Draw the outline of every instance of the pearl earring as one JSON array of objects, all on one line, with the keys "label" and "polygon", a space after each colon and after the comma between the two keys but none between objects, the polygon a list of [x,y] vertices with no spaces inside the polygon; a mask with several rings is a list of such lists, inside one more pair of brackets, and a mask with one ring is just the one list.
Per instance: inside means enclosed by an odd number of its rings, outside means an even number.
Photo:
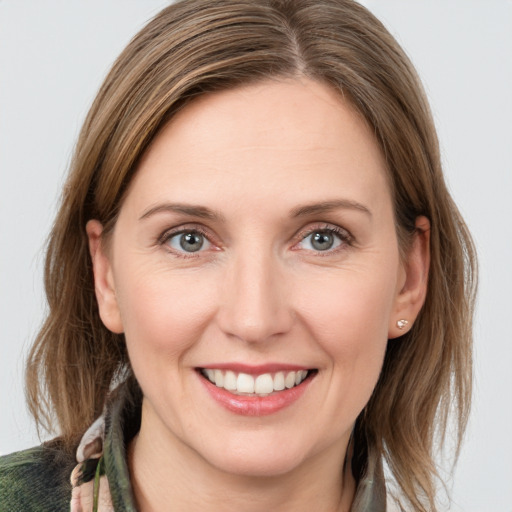
[{"label": "pearl earring", "polygon": [[396,324],[399,329],[402,330],[407,326],[409,322],[405,319],[399,319]]}]

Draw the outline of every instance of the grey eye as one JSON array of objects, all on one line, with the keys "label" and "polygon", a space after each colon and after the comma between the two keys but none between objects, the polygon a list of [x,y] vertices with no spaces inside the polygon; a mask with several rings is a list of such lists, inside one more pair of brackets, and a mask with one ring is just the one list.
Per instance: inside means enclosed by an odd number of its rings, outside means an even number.
[{"label": "grey eye", "polygon": [[326,250],[331,249],[334,243],[334,238],[331,233],[321,232],[317,232],[312,235],[311,244],[316,250],[322,251]]},{"label": "grey eye", "polygon": [[340,236],[332,230],[316,230],[305,237],[301,242],[302,248],[315,251],[327,251],[335,248],[341,245],[343,241]]},{"label": "grey eye", "polygon": [[176,235],[170,237],[168,241],[168,245],[175,250],[181,252],[186,252],[191,253],[199,251],[204,248],[206,248],[210,245],[207,239],[200,233],[196,231],[191,231],[174,234]]}]

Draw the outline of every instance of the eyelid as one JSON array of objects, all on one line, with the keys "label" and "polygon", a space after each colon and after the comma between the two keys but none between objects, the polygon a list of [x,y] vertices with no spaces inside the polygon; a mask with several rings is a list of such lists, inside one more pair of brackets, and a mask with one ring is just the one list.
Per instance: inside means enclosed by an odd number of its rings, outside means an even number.
[{"label": "eyelid", "polygon": [[159,243],[164,243],[170,238],[175,235],[185,233],[192,232],[196,232],[208,238],[208,235],[202,226],[194,224],[185,224],[175,227],[166,229],[158,236],[157,241]]},{"label": "eyelid", "polygon": [[[301,229],[294,237],[295,241],[291,249],[294,250],[302,250],[296,246],[310,235],[316,232],[323,231],[331,232],[340,239],[342,243],[336,248],[324,251],[314,251],[317,256],[327,256],[353,245],[355,241],[354,237],[347,229],[337,225],[324,222],[320,222]],[[157,244],[164,246],[168,240],[174,236],[185,233],[195,232],[205,237],[212,246],[208,250],[221,250],[221,244],[211,232],[201,224],[193,223],[187,223],[164,230],[157,238]],[[167,250],[178,257],[191,258],[197,257],[206,251],[201,250],[196,253],[179,252],[167,246]]]},{"label": "eyelid", "polygon": [[292,248],[292,250],[298,250],[297,245],[313,233],[322,231],[327,232],[331,232],[341,240],[342,244],[335,249],[323,251],[313,251],[320,256],[324,255],[324,256],[333,254],[340,250],[342,250],[348,246],[352,246],[354,242],[354,237],[348,230],[337,225],[323,222],[325,223],[318,223],[315,225],[311,225],[299,231],[296,236],[297,241]]},{"label": "eyelid", "polygon": [[[192,224],[189,223],[167,229],[157,238],[157,244],[163,246],[173,237],[185,233],[197,233],[203,236],[211,245],[210,250],[219,250],[219,244],[208,230],[200,224]],[[168,246],[167,246],[166,250],[179,257],[191,258],[198,257],[200,253],[204,253],[206,250],[201,250],[194,253],[188,253],[185,251],[177,251]]]}]

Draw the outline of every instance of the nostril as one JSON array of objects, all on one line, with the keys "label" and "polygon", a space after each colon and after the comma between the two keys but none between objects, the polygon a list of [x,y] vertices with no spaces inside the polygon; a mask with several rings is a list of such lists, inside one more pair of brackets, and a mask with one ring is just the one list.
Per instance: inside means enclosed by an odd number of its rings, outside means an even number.
[{"label": "nostril", "polygon": [[218,324],[222,331],[229,336],[250,344],[265,342],[273,339],[278,336],[289,332],[293,324],[293,318],[292,309],[281,288],[280,279],[269,261],[253,261],[258,258],[253,258],[249,261],[248,257],[242,262],[238,262],[223,282],[223,295],[217,313]]}]

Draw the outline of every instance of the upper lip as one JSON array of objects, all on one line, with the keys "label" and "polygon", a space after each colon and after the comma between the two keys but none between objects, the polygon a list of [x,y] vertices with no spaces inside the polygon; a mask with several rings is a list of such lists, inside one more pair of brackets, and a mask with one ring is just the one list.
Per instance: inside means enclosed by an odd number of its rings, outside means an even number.
[{"label": "upper lip", "polygon": [[242,363],[233,362],[229,363],[225,362],[226,363],[213,363],[198,367],[198,369],[210,369],[229,370],[238,373],[243,373],[251,375],[258,375],[268,373],[275,373],[281,371],[287,372],[294,371],[309,370],[314,369],[307,366],[285,363],[270,363],[257,365],[253,365]]}]

